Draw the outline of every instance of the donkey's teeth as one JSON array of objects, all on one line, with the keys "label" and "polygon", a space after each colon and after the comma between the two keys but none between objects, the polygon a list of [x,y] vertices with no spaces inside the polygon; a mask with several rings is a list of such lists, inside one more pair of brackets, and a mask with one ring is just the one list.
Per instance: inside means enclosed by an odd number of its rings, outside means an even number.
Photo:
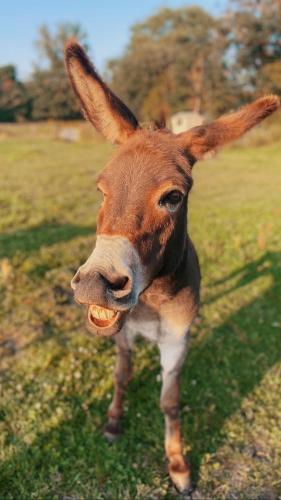
[{"label": "donkey's teeth", "polygon": [[89,311],[88,316],[90,323],[91,323],[101,328],[105,328],[111,326],[115,321],[117,319],[118,313],[117,311],[103,307],[95,305],[91,305],[90,307],[89,305]]},{"label": "donkey's teeth", "polygon": [[107,320],[108,319],[112,319],[116,314],[116,312],[114,310],[105,308],[99,306],[93,305],[90,306],[90,311],[93,317],[99,319]]}]

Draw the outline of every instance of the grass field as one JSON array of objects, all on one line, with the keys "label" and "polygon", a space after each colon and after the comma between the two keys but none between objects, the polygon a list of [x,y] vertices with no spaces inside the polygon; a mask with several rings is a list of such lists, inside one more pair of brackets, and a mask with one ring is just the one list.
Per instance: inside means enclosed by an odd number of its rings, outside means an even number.
[{"label": "grass field", "polygon": [[[111,147],[100,141],[68,144],[43,136],[35,140],[29,135],[3,139],[0,145],[0,321],[1,377],[0,452],[1,458],[0,499],[156,499],[177,497],[167,478],[163,447],[163,420],[158,403],[160,389],[158,352],[152,345],[139,341],[135,355],[135,371],[126,402],[125,422],[126,432],[120,441],[111,446],[104,441],[102,433],[106,410],[112,394],[112,373],[114,362],[114,347],[112,341],[89,337],[84,329],[82,311],[73,302],[69,282],[74,272],[88,255],[94,244],[95,219],[99,201],[94,185],[95,175],[105,163]],[[202,309],[192,331],[192,343],[182,376],[182,418],[186,452],[190,458],[196,490],[193,498],[240,499],[274,499],[281,495],[281,173],[280,142],[259,147],[227,149],[214,160],[196,165],[194,173],[195,183],[190,199],[190,233],[198,249],[203,274]]]}]

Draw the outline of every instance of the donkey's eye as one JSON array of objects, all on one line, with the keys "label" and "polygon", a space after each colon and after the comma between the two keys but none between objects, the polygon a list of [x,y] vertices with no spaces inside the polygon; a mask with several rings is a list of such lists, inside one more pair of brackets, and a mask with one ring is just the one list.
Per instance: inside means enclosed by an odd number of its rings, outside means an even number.
[{"label": "donkey's eye", "polygon": [[175,212],[179,206],[183,198],[183,194],[179,191],[177,190],[173,190],[162,197],[159,202],[159,206],[164,207],[170,212]]}]

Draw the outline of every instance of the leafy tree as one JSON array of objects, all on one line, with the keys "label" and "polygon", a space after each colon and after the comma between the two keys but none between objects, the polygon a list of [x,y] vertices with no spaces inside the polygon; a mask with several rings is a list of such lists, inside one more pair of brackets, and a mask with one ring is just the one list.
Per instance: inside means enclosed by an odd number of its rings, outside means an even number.
[{"label": "leafy tree", "polygon": [[40,65],[35,66],[29,85],[29,90],[32,97],[32,118],[36,120],[49,118],[58,119],[68,119],[80,117],[79,107],[70,87],[64,64],[64,47],[66,42],[70,37],[74,37],[78,40],[86,47],[86,35],[79,24],[62,24],[58,26],[56,33],[52,34],[47,26],[44,25],[39,28],[39,37],[36,43],[40,56]]},{"label": "leafy tree", "polygon": [[270,92],[281,95],[281,58],[271,63],[264,65],[261,69],[259,73],[259,87],[263,92],[270,93]]},{"label": "leafy tree", "polygon": [[25,87],[17,78],[15,66],[11,65],[0,67],[0,121],[5,122],[12,122],[27,118],[30,112],[30,100]]},{"label": "leafy tree", "polygon": [[190,109],[212,114],[223,110],[229,103],[222,103],[221,96],[223,92],[228,97],[230,93],[224,54],[228,43],[222,23],[200,8],[196,7],[185,7],[177,9],[163,9],[143,22],[132,26],[130,42],[123,56],[110,62],[108,67],[111,74],[112,82],[114,88],[135,112],[139,112],[143,119],[153,118],[158,119],[180,109]]},{"label": "leafy tree", "polygon": [[[242,75],[242,79],[246,90],[251,92],[260,91],[267,88],[270,80],[269,75],[269,70],[272,66],[275,72],[278,67],[281,57],[281,0],[233,0],[233,7],[229,17],[229,26],[231,30],[230,40],[235,52],[235,59],[234,70]],[[273,82],[272,89],[276,88]]]}]

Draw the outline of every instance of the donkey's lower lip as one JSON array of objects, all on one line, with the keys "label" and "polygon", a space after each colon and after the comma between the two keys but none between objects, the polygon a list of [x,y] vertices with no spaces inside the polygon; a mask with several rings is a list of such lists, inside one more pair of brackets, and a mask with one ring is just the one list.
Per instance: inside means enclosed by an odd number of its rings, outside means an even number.
[{"label": "donkey's lower lip", "polygon": [[120,312],[112,309],[110,309],[93,304],[88,307],[88,319],[90,324],[95,327],[99,329],[108,328],[114,325],[120,315]]}]

